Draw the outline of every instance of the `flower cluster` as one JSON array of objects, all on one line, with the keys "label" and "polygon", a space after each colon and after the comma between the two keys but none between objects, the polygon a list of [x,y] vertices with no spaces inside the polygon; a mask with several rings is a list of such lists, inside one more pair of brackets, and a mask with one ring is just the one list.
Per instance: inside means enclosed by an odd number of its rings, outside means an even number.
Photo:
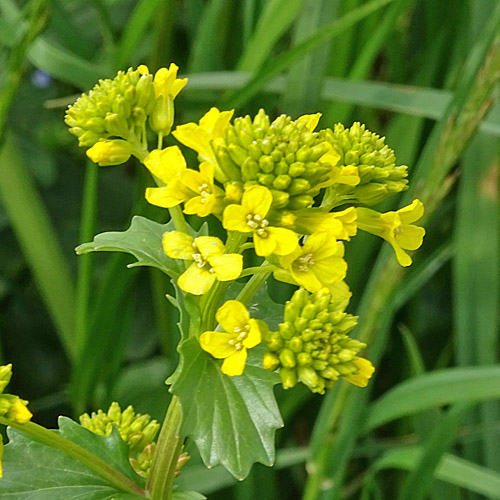
[{"label": "flower cluster", "polygon": [[[371,363],[358,355],[364,344],[347,336],[356,323],[356,318],[344,312],[350,296],[343,281],[346,276],[345,244],[361,230],[377,235],[391,244],[401,266],[411,265],[411,258],[407,252],[420,248],[425,230],[412,224],[424,215],[422,203],[418,200],[397,211],[380,213],[369,207],[407,188],[407,166],[397,166],[395,155],[382,138],[355,122],[349,129],[338,123],[332,128],[317,130],[321,114],[304,115],[296,119],[282,115],[272,121],[262,108],[255,116],[233,117],[235,111],[212,108],[198,121],[179,125],[171,132],[175,139],[198,154],[198,165],[189,166],[179,146],[162,147],[163,137],[170,133],[173,121],[173,100],[187,82],[177,78],[177,66],[171,65],[169,69],[162,68],[153,77],[144,66],[119,74],[115,79],[102,81],[68,110],[66,120],[82,146],[91,146],[88,155],[101,165],[115,164],[134,154],[147,167],[157,185],[147,188],[145,195],[149,203],[169,210],[177,229],[164,234],[162,243],[165,256],[181,261],[181,272],[172,275],[181,290],[196,297],[200,313],[199,330],[188,334],[198,338],[202,349],[221,362],[221,372],[232,377],[243,374],[248,350],[263,341],[268,343],[263,365],[270,370],[279,369],[284,387],[293,387],[299,380],[315,392],[324,393],[339,377],[363,387],[373,372]],[[275,278],[300,287],[286,306],[284,321],[277,332],[269,332],[263,323],[251,318],[244,304],[236,300],[222,300],[231,281],[254,274],[272,272]],[[227,233],[227,241],[189,229],[183,214],[215,218],[215,227],[222,227]],[[148,150],[144,126],[146,119],[158,138],[158,149]],[[262,266],[246,267],[257,261]]]},{"label": "flower cluster", "polygon": [[344,312],[349,295],[344,286],[337,286],[336,293],[324,287],[315,293],[311,294],[301,287],[285,305],[284,322],[280,324],[278,332],[268,332],[265,338],[268,349],[264,355],[263,364],[265,368],[272,370],[279,368],[283,387],[288,388],[295,386],[298,382],[302,382],[313,392],[324,393],[325,389],[331,388],[339,376],[356,385],[365,387],[374,370],[369,361],[358,356],[359,351],[365,348],[365,344],[349,337],[348,333],[353,329],[358,318]]},{"label": "flower cluster", "polygon": [[142,415],[134,412],[133,406],[128,406],[123,412],[118,403],[113,402],[106,413],[100,410],[89,415],[86,413],[80,416],[80,422],[83,427],[98,435],[105,436],[109,436],[115,426],[119,432],[121,437],[127,444],[129,448],[130,462],[136,472],[144,477],[148,476],[153,454],[156,445],[154,440],[159,430],[160,426],[156,420],[151,420],[150,416],[146,414]]}]

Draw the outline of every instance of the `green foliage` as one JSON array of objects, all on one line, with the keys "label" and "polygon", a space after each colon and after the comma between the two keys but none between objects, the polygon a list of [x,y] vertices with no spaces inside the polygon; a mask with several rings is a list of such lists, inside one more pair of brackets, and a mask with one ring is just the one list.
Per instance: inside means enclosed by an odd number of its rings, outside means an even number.
[{"label": "green foliage", "polygon": [[179,366],[168,382],[172,384],[171,391],[180,398],[184,419],[182,432],[195,440],[204,462],[207,466],[211,467],[221,463],[236,477],[241,479],[247,476],[253,463],[257,461],[271,466],[275,460],[274,441],[275,429],[282,427],[283,423],[273,393],[273,387],[278,381],[278,376],[256,365],[248,364],[242,376],[231,377],[221,373],[217,361],[201,349],[197,339],[191,338],[181,343],[179,347],[181,358]]},{"label": "green foliage", "polygon": [[[21,500],[35,497],[44,500],[64,500],[80,498],[84,495],[90,500],[102,500],[115,498],[121,500],[133,500],[141,496],[117,490],[94,471],[61,451],[41,443],[16,430],[10,429],[8,433],[10,441],[6,446],[3,460],[5,477],[0,482],[0,495]],[[142,479],[136,475],[129,464],[127,446],[121,439],[117,431],[106,437],[98,436],[83,428],[68,418],[61,417],[59,421],[59,431],[60,435],[85,448],[103,459],[133,481],[141,483]]]}]

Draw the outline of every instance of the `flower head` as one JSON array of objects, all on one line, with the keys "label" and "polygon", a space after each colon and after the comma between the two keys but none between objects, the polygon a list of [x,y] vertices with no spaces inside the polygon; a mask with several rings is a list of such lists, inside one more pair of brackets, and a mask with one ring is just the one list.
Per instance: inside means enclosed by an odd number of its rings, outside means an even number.
[{"label": "flower head", "polygon": [[223,243],[219,238],[208,236],[202,236],[195,238],[181,232],[174,231],[163,234],[163,248],[166,255],[172,258],[194,261],[179,278],[177,282],[182,290],[195,295],[200,295],[205,293],[211,288],[215,281],[230,281],[238,278],[241,273],[243,265],[243,257],[239,254],[225,254],[225,248]]},{"label": "flower head", "polygon": [[151,463],[152,454],[155,444],[154,440],[159,430],[160,426],[156,420],[151,420],[150,415],[135,413],[134,408],[129,405],[123,412],[118,403],[113,402],[106,413],[101,410],[94,412],[90,415],[86,413],[80,416],[80,422],[83,427],[98,435],[105,436],[109,436],[115,425],[122,439],[127,443],[129,450],[129,459],[136,472],[144,477],[148,476]]},{"label": "flower head", "polygon": [[291,299],[285,306],[284,322],[280,324],[278,332],[268,332],[265,337],[268,349],[263,358],[263,367],[272,370],[279,369],[284,389],[292,387],[298,382],[302,382],[313,392],[324,393],[325,389],[331,388],[339,377],[359,386],[365,386],[373,372],[373,367],[369,361],[357,355],[366,345],[349,337],[348,333],[353,329],[357,322],[357,318],[344,312],[346,303],[344,291],[338,297],[330,290],[325,288],[313,294],[301,288],[295,292]]},{"label": "flower head", "polygon": [[325,287],[328,287],[336,282],[342,281],[346,275],[347,265],[343,258],[344,254],[344,245],[332,238],[328,232],[318,232],[306,237],[305,241],[303,246],[298,246],[294,252],[280,258],[280,264],[285,270],[289,271],[296,282],[303,287],[311,292],[316,292]]},{"label": "flower head", "polygon": [[298,239],[294,232],[286,228],[269,226],[269,222],[266,218],[271,207],[272,203],[272,194],[266,187],[255,185],[246,189],[241,200],[241,205],[236,204],[232,204],[226,207],[223,213],[223,225],[225,229],[237,231],[244,233],[253,233],[253,237],[256,254],[260,256],[267,256],[273,253],[280,255],[286,255],[292,252],[297,247]]},{"label": "flower head", "polygon": [[261,333],[259,325],[255,319],[251,319],[246,307],[240,302],[235,300],[229,300],[222,305],[217,312],[216,319],[225,331],[207,331],[201,334],[200,339],[200,344],[202,348],[216,358],[220,359],[224,359],[221,368],[222,373],[232,376],[240,375],[243,373],[247,356],[247,350],[258,345],[261,341]]},{"label": "flower head", "polygon": [[362,207],[356,209],[358,216],[358,227],[363,230],[376,235],[384,239],[390,243],[394,250],[399,264],[405,267],[411,265],[412,259],[404,250],[408,250],[412,251],[417,249],[421,246],[425,233],[425,229],[411,224],[421,218],[424,212],[424,208],[421,200],[415,199],[411,204],[396,211],[392,211],[385,213],[380,213],[370,209]]},{"label": "flower head", "polygon": [[228,125],[222,138],[214,142],[213,147],[219,162],[223,162],[228,165],[227,172],[235,172],[229,180],[242,182],[245,188],[255,184],[267,187],[273,195],[273,208],[295,210],[312,206],[316,196],[322,187],[328,186],[333,182],[338,170],[335,166],[339,159],[339,155],[327,140],[324,131],[314,132],[321,114],[305,115],[293,120],[285,114],[271,121],[262,108],[253,119],[249,116],[236,118],[233,124]]},{"label": "flower head", "polygon": [[336,124],[333,130],[326,130],[326,137],[340,157],[338,165],[342,166],[343,176],[350,170],[358,176],[358,182],[352,183],[336,181],[327,191],[323,205],[332,208],[348,202],[361,203],[365,205],[373,205],[385,199],[391,195],[407,189],[407,166],[397,166],[394,151],[385,144],[385,139],[367,130],[365,126],[356,121],[350,128],[346,128],[341,124]]},{"label": "flower head", "polygon": [[136,129],[144,125],[155,104],[155,93],[152,76],[138,69],[129,68],[126,72],[119,71],[113,79],[100,80],[88,94],[84,94],[66,111],[65,122],[70,128],[70,132],[78,138],[80,146],[91,147],[100,140],[118,138],[131,141],[136,138]]}]

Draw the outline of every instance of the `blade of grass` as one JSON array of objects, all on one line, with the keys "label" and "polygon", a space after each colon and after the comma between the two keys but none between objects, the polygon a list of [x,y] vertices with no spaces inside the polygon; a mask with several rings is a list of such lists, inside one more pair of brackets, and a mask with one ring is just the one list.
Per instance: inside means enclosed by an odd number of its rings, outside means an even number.
[{"label": "blade of grass", "polygon": [[255,95],[263,86],[267,82],[279,73],[308,54],[311,50],[343,33],[351,27],[374,12],[395,0],[373,0],[350,12],[341,18],[319,30],[313,35],[283,54],[275,58],[273,62],[254,76],[250,82],[223,102],[223,107],[237,107],[242,105]]},{"label": "blade of grass", "polygon": [[[498,162],[499,142],[487,136],[479,135],[469,148],[464,158],[459,191],[455,240],[456,244],[456,256],[453,269],[454,273],[453,295],[454,299],[455,349],[458,364],[463,366],[472,365],[490,365],[496,363],[499,343],[500,283],[500,209],[498,201]],[[484,454],[485,465],[495,470],[500,470],[500,439],[493,435],[483,439],[482,450],[476,450],[476,454]],[[470,416],[468,423],[472,425],[480,422],[487,426],[500,420],[500,407],[498,403],[488,403],[481,406],[476,413]],[[471,455],[477,447],[475,442],[469,449]]]},{"label": "blade of grass", "polygon": [[58,237],[42,200],[34,184],[33,180],[17,147],[10,136],[6,136],[0,151],[0,193],[4,207],[9,215],[9,219],[18,239],[21,249],[25,256],[43,300],[59,334],[61,342],[69,358],[75,360],[76,348],[74,329],[75,313],[75,293],[73,281],[65,254],[61,248]]},{"label": "blade of grass", "polygon": [[444,415],[440,418],[423,446],[423,452],[403,484],[402,490],[397,500],[424,500],[432,487],[434,472],[445,453],[456,437],[457,430],[465,415],[472,406],[468,403],[462,403],[454,406]]},{"label": "blade of grass", "polygon": [[[297,116],[309,112],[313,112],[318,109],[320,95],[329,56],[332,49],[331,44],[324,44],[313,51],[300,61],[290,67],[286,80],[286,86],[282,98],[282,109],[286,109],[287,114]],[[294,27],[293,38],[293,44],[296,45],[315,32],[322,26],[331,22],[338,15],[339,5],[339,0],[329,1],[305,0]]]},{"label": "blade of grass", "polygon": [[157,12],[163,0],[142,0],[137,3],[125,27],[121,38],[118,44],[117,50],[113,62],[115,70],[124,69],[134,61],[133,52],[136,49]]},{"label": "blade of grass", "polygon": [[291,26],[299,12],[304,0],[269,0],[265,5],[259,17],[255,31],[250,41],[246,46],[245,50],[241,57],[237,67],[239,71],[255,72],[260,68],[268,57],[271,51],[278,40]]},{"label": "blade of grass", "polygon": [[208,70],[222,66],[222,59],[224,48],[224,43],[227,36],[226,31],[228,27],[228,15],[231,9],[231,3],[226,0],[213,0],[205,6],[201,20],[194,40],[188,68],[194,73]]},{"label": "blade of grass", "polygon": [[[457,486],[479,493],[492,500],[500,499],[500,474],[496,471],[485,468],[450,454],[445,454],[435,471],[436,478]],[[421,447],[415,446],[416,447],[394,448],[386,452],[373,466],[375,471],[379,471],[385,469],[396,468],[406,470],[411,470],[422,456],[423,451]]]}]

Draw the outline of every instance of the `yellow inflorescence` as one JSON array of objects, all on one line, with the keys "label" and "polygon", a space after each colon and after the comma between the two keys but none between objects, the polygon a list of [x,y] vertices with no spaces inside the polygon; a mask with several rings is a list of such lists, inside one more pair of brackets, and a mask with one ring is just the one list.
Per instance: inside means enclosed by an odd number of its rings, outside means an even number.
[{"label": "yellow inflorescence", "polygon": [[[377,235],[391,244],[401,265],[408,266],[412,261],[407,252],[421,247],[425,230],[412,224],[424,214],[419,199],[399,210],[381,213],[368,207],[408,188],[407,167],[397,165],[394,151],[385,144],[385,140],[356,122],[349,129],[340,124],[317,130],[321,113],[306,115],[294,119],[283,114],[272,121],[262,108],[255,116],[233,117],[234,110],[221,111],[213,106],[199,121],[179,125],[171,132],[175,139],[198,154],[198,166],[191,169],[178,146],[162,147],[163,137],[170,133],[174,119],[173,102],[188,80],[177,78],[177,67],[173,64],[151,75],[145,66],[119,73],[115,79],[101,81],[88,95],[84,95],[68,110],[66,121],[83,146],[89,147],[88,156],[101,165],[119,164],[133,155],[143,161],[157,185],[146,189],[146,200],[153,205],[200,217],[215,217],[228,234],[227,243],[213,236],[192,236],[178,230],[166,233],[163,238],[163,250],[168,257],[187,261],[190,265],[177,277],[177,285],[188,294],[209,296],[203,304],[210,304],[212,317],[227,283],[259,271],[254,267],[245,269],[243,251],[253,248],[254,260],[265,258],[263,268],[277,279],[302,287],[297,296],[308,298],[294,322],[288,319],[267,340],[268,350],[264,357],[264,366],[272,370],[279,369],[284,385],[289,388],[300,380],[316,392],[324,392],[339,376],[356,385],[365,386],[374,368],[357,354],[364,345],[347,337],[348,330],[355,325],[355,318],[343,312],[350,296],[343,281],[346,276],[345,244],[361,230]],[[261,329],[241,303],[230,299],[220,307],[216,315],[220,331],[204,331],[200,337],[201,347],[215,358],[222,359],[221,371],[228,375],[239,375],[243,372],[248,349],[261,342]],[[159,138],[157,148],[149,151],[144,126],[146,121]],[[289,315],[297,300],[295,294],[284,316]],[[213,294],[218,298],[210,303]]]}]

